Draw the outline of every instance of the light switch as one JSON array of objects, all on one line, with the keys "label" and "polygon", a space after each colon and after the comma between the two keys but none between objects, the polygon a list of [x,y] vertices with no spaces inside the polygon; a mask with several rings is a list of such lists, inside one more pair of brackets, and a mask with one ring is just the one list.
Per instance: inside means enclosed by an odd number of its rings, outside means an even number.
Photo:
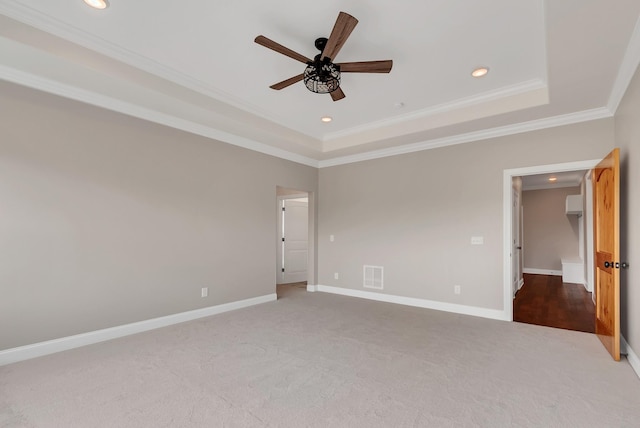
[{"label": "light switch", "polygon": [[329,238],[330,242],[334,242],[335,238],[334,235],[330,235]]},{"label": "light switch", "polygon": [[473,236],[475,237],[471,237],[471,244],[474,245],[482,245],[484,244],[484,240],[483,236]]}]

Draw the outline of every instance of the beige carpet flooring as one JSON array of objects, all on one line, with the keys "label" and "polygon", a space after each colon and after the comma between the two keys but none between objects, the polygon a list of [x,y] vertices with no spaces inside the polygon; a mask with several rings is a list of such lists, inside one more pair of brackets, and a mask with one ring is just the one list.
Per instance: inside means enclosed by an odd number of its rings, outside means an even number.
[{"label": "beige carpet flooring", "polygon": [[298,287],[290,287],[274,302],[27,361],[0,367],[0,427],[445,427],[640,427],[640,381],[626,361],[617,363],[611,360],[594,335],[516,323],[509,323],[321,293],[308,293]]}]

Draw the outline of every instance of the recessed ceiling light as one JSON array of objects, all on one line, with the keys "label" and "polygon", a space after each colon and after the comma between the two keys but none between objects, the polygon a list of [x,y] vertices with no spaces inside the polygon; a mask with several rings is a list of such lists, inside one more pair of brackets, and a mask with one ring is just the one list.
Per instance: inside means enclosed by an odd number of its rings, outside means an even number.
[{"label": "recessed ceiling light", "polygon": [[551,177],[547,180],[551,182],[555,182],[557,181],[557,177]]},{"label": "recessed ceiling light", "polygon": [[327,116],[323,116],[321,119],[322,122],[327,123],[331,122],[332,121],[332,117]]},{"label": "recessed ceiling light", "polygon": [[489,68],[485,67],[480,67],[475,69],[474,69],[471,74],[473,77],[477,78],[485,76],[489,71]]},{"label": "recessed ceiling light", "polygon": [[84,0],[85,3],[91,7],[95,8],[96,9],[105,9],[108,5],[106,0]]}]

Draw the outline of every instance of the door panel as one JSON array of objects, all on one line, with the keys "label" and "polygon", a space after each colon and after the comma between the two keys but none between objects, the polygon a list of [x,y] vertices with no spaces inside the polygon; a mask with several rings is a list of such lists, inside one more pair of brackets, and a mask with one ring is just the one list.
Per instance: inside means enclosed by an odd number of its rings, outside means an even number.
[{"label": "door panel", "polygon": [[620,284],[619,265],[619,189],[620,185],[619,162],[619,149],[615,149],[601,161],[593,171],[594,223],[595,280],[596,306],[596,333],[605,347],[616,361],[620,361]]},{"label": "door panel", "polygon": [[521,230],[520,221],[520,192],[514,187],[512,190],[512,277],[512,291],[513,297],[517,293],[522,275],[521,272],[521,253],[522,245],[520,241],[520,228]]},{"label": "door panel", "polygon": [[284,271],[282,274],[282,283],[302,282],[307,280],[308,240],[308,202],[296,200],[284,200],[284,209],[283,235],[284,239],[283,246]]}]

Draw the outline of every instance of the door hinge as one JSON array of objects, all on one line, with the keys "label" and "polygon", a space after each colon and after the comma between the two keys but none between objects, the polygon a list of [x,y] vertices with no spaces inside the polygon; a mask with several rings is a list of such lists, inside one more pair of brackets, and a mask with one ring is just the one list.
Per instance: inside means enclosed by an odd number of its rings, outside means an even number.
[{"label": "door hinge", "polygon": [[282,242],[285,242],[285,237],[282,237]]},{"label": "door hinge", "polygon": [[282,210],[283,212],[287,210],[286,209],[285,207],[282,207]]},{"label": "door hinge", "polygon": [[283,274],[285,271],[285,269],[283,267],[282,270]]}]

